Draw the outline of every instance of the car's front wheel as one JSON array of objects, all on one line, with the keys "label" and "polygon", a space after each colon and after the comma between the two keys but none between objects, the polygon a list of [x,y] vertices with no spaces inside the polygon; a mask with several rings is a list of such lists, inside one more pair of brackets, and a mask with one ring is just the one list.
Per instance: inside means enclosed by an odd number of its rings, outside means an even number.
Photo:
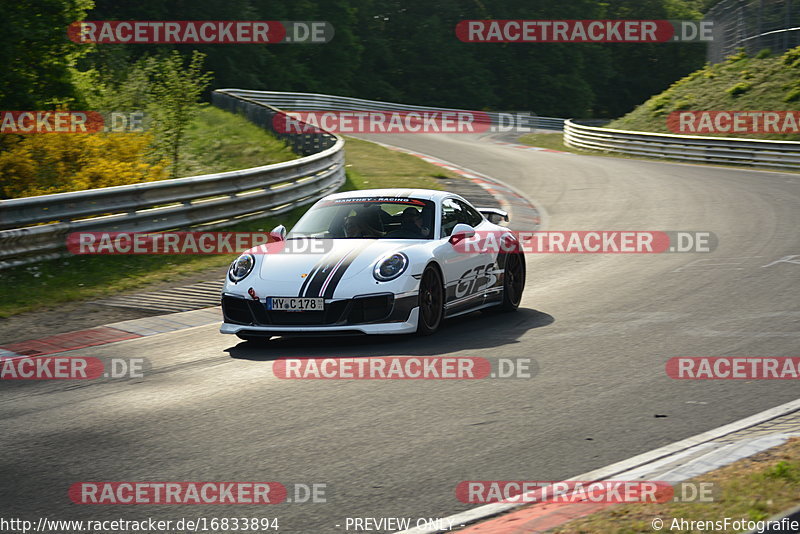
[{"label": "car's front wheel", "polygon": [[441,275],[438,269],[431,266],[426,269],[421,277],[419,296],[419,317],[417,333],[421,335],[429,335],[434,333],[439,327],[443,318],[444,310],[444,289]]}]

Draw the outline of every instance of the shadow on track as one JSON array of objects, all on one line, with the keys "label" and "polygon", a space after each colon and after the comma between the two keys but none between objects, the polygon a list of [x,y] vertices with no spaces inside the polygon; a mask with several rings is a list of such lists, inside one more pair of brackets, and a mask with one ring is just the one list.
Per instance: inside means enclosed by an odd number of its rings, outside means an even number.
[{"label": "shadow on track", "polygon": [[390,335],[331,337],[280,337],[261,344],[244,341],[226,350],[232,358],[256,361],[268,361],[288,357],[320,357],[434,356],[472,349],[492,349],[500,346],[519,343],[518,338],[530,330],[552,324],[556,320],[546,313],[530,309],[520,309],[514,314],[486,314],[478,312],[445,321],[438,332],[431,336],[423,337],[412,335]]}]

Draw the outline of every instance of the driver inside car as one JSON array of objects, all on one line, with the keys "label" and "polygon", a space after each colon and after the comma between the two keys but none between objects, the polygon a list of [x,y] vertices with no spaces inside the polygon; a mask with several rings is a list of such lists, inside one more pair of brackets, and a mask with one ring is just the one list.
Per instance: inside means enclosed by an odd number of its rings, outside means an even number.
[{"label": "driver inside car", "polygon": [[350,238],[375,238],[380,236],[379,232],[373,229],[364,221],[362,216],[356,215],[345,217],[343,228],[345,237]]},{"label": "driver inside car", "polygon": [[422,226],[422,214],[416,208],[410,207],[406,207],[401,215],[401,227],[387,234],[386,238],[422,238],[427,236],[428,230]]}]

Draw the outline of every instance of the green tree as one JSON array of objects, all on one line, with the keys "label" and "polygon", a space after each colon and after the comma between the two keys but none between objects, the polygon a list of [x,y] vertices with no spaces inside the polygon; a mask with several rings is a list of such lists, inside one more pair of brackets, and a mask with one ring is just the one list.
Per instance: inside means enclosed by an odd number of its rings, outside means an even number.
[{"label": "green tree", "polygon": [[23,2],[19,1],[4,2],[0,27],[0,109],[13,110],[47,109],[57,106],[65,106],[75,100],[74,88],[70,74],[70,69],[81,55],[89,51],[92,46],[74,43],[67,38],[67,28],[70,23],[83,19],[87,10],[93,7],[93,0],[28,0]]},{"label": "green tree", "polygon": [[95,0],[97,6],[86,18],[100,20],[327,20],[335,26],[335,37],[329,44],[217,45],[118,45],[99,47],[88,59],[100,70],[114,70],[141,57],[194,48],[206,54],[206,66],[216,74],[211,88],[230,87],[267,90],[320,92],[407,103],[483,109],[527,110],[541,115],[617,117],[700,66],[704,63],[704,44],[493,43],[487,44],[462,43],[455,37],[455,25],[463,19],[695,19],[709,0],[521,0],[463,1],[457,0],[331,0],[321,3],[310,0],[270,3],[259,0],[194,0],[186,2]]},{"label": "green tree", "polygon": [[145,64],[150,76],[149,92],[151,99],[147,109],[150,114],[157,143],[156,148],[169,157],[172,163],[170,175],[177,178],[181,146],[187,126],[194,117],[198,109],[201,95],[212,79],[212,73],[203,71],[204,54],[194,51],[187,65],[184,65],[184,59],[176,50],[167,56],[160,58],[146,58]]}]

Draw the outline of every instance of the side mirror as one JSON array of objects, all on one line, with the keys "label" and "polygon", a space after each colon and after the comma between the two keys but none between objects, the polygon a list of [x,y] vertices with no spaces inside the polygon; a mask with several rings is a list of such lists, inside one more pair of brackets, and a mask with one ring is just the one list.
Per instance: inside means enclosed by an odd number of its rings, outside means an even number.
[{"label": "side mirror", "polygon": [[458,223],[454,228],[449,238],[449,242],[452,244],[455,244],[464,239],[470,238],[475,236],[476,232],[474,228],[469,225],[462,223]]},{"label": "side mirror", "polygon": [[509,217],[507,212],[503,210],[496,208],[477,208],[478,211],[488,219],[490,223],[497,224],[502,221],[509,222]]},{"label": "side mirror", "polygon": [[272,238],[276,241],[284,241],[287,231],[284,225],[279,225],[273,229],[270,233],[271,238]]}]

